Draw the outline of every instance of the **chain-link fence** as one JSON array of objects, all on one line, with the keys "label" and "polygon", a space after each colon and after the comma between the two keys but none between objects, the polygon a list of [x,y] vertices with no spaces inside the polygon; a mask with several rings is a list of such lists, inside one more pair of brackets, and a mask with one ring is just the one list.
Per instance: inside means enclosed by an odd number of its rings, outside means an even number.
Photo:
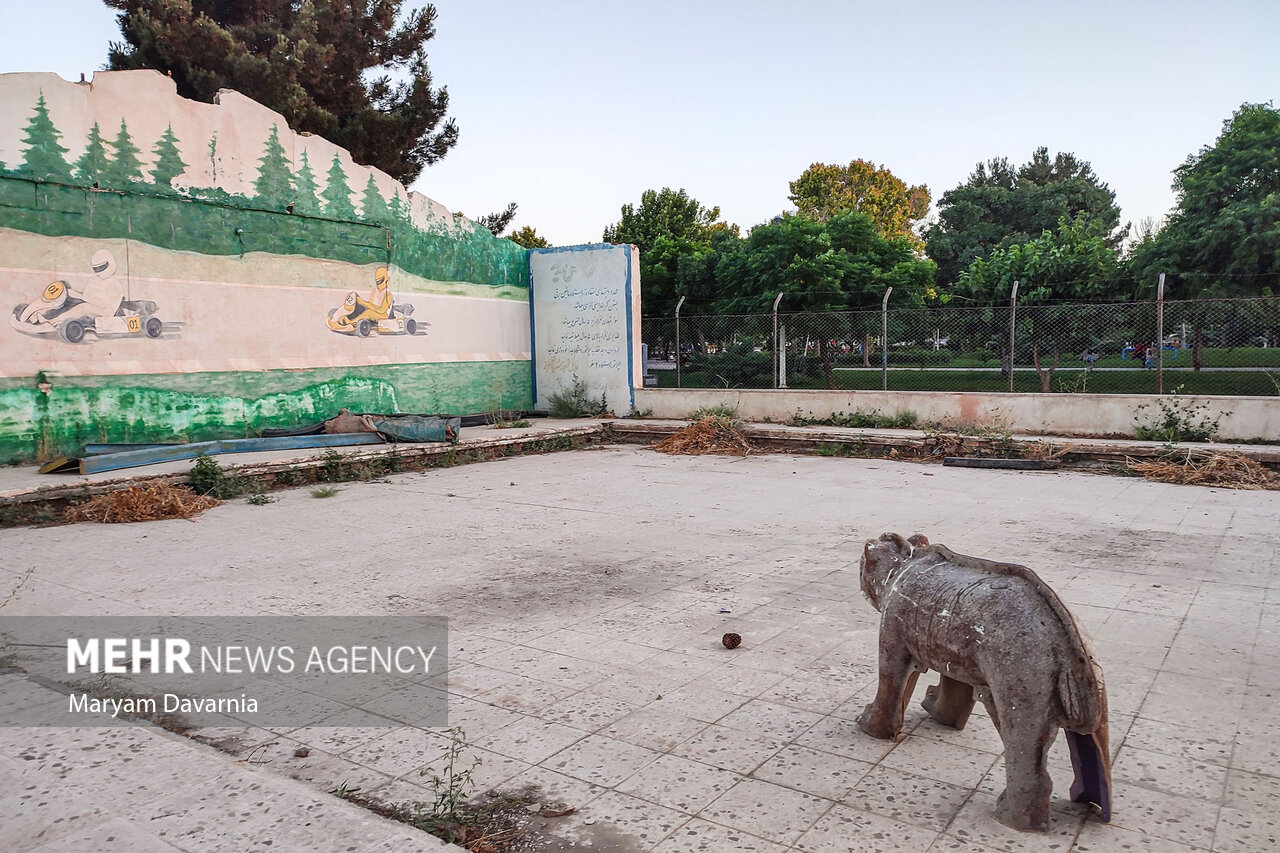
[{"label": "chain-link fence", "polygon": [[1020,306],[1010,307],[939,307],[904,310],[743,315],[695,315],[644,319],[642,335],[649,348],[648,371],[661,387],[710,387],[822,389],[1127,393],[1175,393],[1210,395],[1280,395],[1280,298],[1249,299]]}]

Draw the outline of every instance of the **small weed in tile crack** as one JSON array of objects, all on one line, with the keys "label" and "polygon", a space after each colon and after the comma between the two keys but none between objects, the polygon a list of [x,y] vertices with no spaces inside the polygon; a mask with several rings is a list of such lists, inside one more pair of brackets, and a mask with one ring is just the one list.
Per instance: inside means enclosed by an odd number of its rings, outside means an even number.
[{"label": "small weed in tile crack", "polygon": [[490,791],[481,796],[474,796],[472,774],[481,761],[478,757],[466,757],[467,745],[462,728],[452,728],[449,741],[438,768],[428,766],[420,771],[435,796],[431,802],[384,803],[343,782],[329,792],[382,816],[408,824],[475,853],[527,853],[568,849],[563,842],[546,832],[549,820],[573,814],[577,808],[564,803],[544,803],[536,786],[528,786],[517,792]]}]

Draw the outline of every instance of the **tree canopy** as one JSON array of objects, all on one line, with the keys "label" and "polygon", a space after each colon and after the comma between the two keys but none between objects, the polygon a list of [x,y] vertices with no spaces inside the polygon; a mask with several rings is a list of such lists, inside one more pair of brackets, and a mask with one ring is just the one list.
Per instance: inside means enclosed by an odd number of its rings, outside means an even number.
[{"label": "tree canopy", "polygon": [[961,274],[953,292],[985,305],[1007,304],[1013,282],[1019,281],[1018,303],[1029,304],[1069,300],[1081,302],[1098,301],[1114,298],[1117,282],[1126,281],[1117,251],[1108,245],[1108,236],[1100,222],[1083,213],[1072,219],[1063,217],[1054,231],[1045,231],[1038,237],[1025,243],[996,249],[988,258],[978,258]]},{"label": "tree canopy", "polygon": [[[293,129],[317,134],[349,150],[355,161],[381,169],[404,184],[411,183],[425,167],[443,158],[458,140],[456,121],[446,117],[449,100],[446,87],[434,88],[424,48],[435,35],[436,9],[430,5],[401,15],[401,0],[103,0],[118,11],[123,41],[111,44],[108,66],[113,70],[148,68],[170,73],[183,97],[211,102],[219,89],[231,88],[281,113]],[[394,81],[393,72],[406,78]]]},{"label": "tree canopy", "polygon": [[550,244],[545,238],[537,234],[536,229],[531,226],[526,225],[506,237],[508,239],[527,249],[544,248],[549,248]]},{"label": "tree canopy", "polygon": [[1254,296],[1280,293],[1280,112],[1270,104],[1244,104],[1224,123],[1223,130],[1215,143],[1192,155],[1173,172],[1177,203],[1164,228],[1133,248],[1132,265],[1148,277],[1164,271],[1172,276],[1171,286],[1178,288],[1181,296]]},{"label": "tree canopy", "polygon": [[629,203],[622,206],[620,221],[604,228],[603,241],[610,243],[629,243],[637,246],[642,254],[651,249],[660,237],[704,241],[709,230],[719,220],[720,207],[706,208],[689,196],[683,188],[675,191],[665,186],[661,191],[649,190],[644,191],[638,208]]},{"label": "tree canopy", "polygon": [[881,237],[870,215],[846,210],[822,222],[794,214],[754,228],[748,238],[721,258],[716,268],[726,309],[745,312],[767,311],[778,292],[784,293],[784,303],[790,311],[836,311],[878,307],[887,287],[895,287],[895,303],[920,305],[933,296],[933,263],[918,257],[906,237]]},{"label": "tree canopy", "polygon": [[1098,221],[1109,246],[1118,248],[1127,231],[1119,228],[1120,213],[1113,191],[1095,175],[1090,164],[1069,153],[1057,153],[1051,160],[1046,147],[1037,148],[1030,161],[1015,169],[1005,157],[978,164],[964,183],[944,193],[938,203],[938,221],[925,232],[925,251],[938,265],[938,283],[953,285],[975,260],[987,258],[994,250],[1025,244],[1039,238],[1046,231],[1054,232],[1063,216],[1074,221],[1081,214]]},{"label": "tree canopy", "polygon": [[[910,240],[904,236],[884,238],[869,215],[846,210],[822,222],[799,216],[787,216],[753,229],[749,237],[723,253],[716,266],[722,309],[728,312],[766,313],[780,291],[786,312],[831,312],[878,308],[888,288],[893,287],[895,304],[920,306],[936,295],[932,288],[935,264],[918,256]],[[817,341],[822,371],[829,388],[834,388],[832,333],[848,338],[862,336],[864,361],[871,345],[868,316],[835,315],[815,320],[793,319],[788,324],[793,332],[812,333]]]},{"label": "tree canopy", "polygon": [[664,187],[661,191],[647,190],[642,193],[639,208],[629,203],[622,206],[620,220],[604,229],[603,240],[609,243],[628,243],[636,245],[640,253],[642,300],[646,310],[656,314],[673,314],[677,299],[675,285],[681,259],[707,250],[715,233],[723,232],[737,236],[738,227],[719,221],[720,207],[705,208],[682,188],[676,191]]},{"label": "tree canopy", "polygon": [[926,185],[909,186],[886,168],[858,159],[845,166],[814,163],[795,181],[790,182],[790,199],[797,207],[798,214],[811,220],[825,221],[842,212],[855,211],[867,214],[883,237],[906,237],[915,245],[923,246],[913,227],[926,216],[930,203],[930,193]]}]

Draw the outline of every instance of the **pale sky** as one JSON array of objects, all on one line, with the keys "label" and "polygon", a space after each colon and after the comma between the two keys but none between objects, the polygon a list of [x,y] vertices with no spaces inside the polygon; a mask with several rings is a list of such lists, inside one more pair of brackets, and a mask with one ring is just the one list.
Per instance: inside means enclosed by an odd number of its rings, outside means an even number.
[{"label": "pale sky", "polygon": [[[1241,103],[1280,100],[1280,2],[1270,0],[1069,2],[918,0],[914,2],[707,0],[645,0],[640,2],[437,0],[437,36],[428,46],[435,83],[446,85],[461,133],[458,146],[411,187],[473,217],[519,202],[514,228],[530,224],[555,245],[600,242],[603,229],[647,188],[678,187],[746,230],[789,208],[788,184],[813,162],[844,163],[860,158],[883,164],[909,184],[927,184],[934,198],[965,180],[977,162],[1002,155],[1019,165],[1039,146],[1076,153],[1116,192],[1123,222],[1163,216],[1174,205],[1170,172],[1190,154],[1215,141],[1223,123]],[[0,71],[54,71],[73,81],[104,66],[108,41],[120,39],[113,13],[97,0],[1,0]]]}]

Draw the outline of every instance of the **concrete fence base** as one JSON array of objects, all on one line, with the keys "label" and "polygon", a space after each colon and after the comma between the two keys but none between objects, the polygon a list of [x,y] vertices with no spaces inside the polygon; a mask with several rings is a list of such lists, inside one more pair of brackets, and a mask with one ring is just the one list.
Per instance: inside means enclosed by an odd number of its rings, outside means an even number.
[{"label": "concrete fence base", "polygon": [[823,419],[831,414],[878,411],[889,416],[907,410],[915,413],[920,423],[996,425],[1021,433],[1100,437],[1133,437],[1137,425],[1153,425],[1163,418],[1159,400],[1183,408],[1206,406],[1193,415],[1209,419],[1220,416],[1219,438],[1226,441],[1280,440],[1280,397],[1253,397],[1072,394],[1039,394],[790,390],[780,389],[669,389],[636,388],[636,411],[655,418],[684,418],[693,410],[723,405],[733,407],[746,420],[784,422],[796,415]]}]

